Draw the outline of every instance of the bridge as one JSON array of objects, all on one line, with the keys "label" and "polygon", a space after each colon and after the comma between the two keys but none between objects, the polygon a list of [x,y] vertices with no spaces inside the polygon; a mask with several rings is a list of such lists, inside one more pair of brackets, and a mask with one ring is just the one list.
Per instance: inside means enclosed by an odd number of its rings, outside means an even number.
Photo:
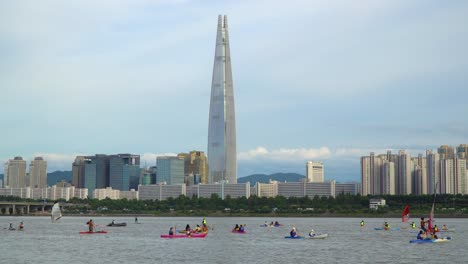
[{"label": "bridge", "polygon": [[48,211],[51,211],[51,209],[54,203],[29,202],[8,202],[2,201],[4,202],[0,202],[0,215],[28,215],[32,213],[35,213],[39,212],[43,214]]}]

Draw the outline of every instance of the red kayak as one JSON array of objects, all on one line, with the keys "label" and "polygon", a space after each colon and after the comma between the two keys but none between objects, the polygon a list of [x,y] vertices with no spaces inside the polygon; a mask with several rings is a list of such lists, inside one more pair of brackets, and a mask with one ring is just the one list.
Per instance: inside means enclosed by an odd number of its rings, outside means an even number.
[{"label": "red kayak", "polygon": [[78,233],[83,234],[107,234],[107,231],[97,231],[93,232],[87,231],[81,231]]},{"label": "red kayak", "polygon": [[189,236],[185,234],[177,234],[171,235],[165,234],[167,235],[162,235],[159,237],[164,238],[202,238],[206,237],[207,234],[205,233],[201,233],[199,234],[192,234]]},{"label": "red kayak", "polygon": [[246,233],[245,229],[244,231],[235,230],[232,230],[232,234],[233,233],[245,234]]}]

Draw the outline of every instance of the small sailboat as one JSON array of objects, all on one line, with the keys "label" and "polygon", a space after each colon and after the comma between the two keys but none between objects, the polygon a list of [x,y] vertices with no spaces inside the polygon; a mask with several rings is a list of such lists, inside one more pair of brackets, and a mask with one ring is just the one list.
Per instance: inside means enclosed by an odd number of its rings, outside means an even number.
[{"label": "small sailboat", "polygon": [[58,202],[54,204],[52,208],[51,217],[52,222],[57,222],[62,216],[59,204]]}]

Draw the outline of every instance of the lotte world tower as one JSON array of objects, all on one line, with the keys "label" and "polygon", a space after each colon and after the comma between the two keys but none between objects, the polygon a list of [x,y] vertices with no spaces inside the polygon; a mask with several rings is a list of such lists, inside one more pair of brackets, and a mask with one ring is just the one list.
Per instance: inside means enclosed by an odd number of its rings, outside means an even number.
[{"label": "lotte world tower", "polygon": [[235,111],[232,72],[227,17],[219,15],[218,19],[216,45],[212,81],[210,106],[209,117],[208,142],[208,162],[209,174],[208,179],[210,183],[222,182],[231,183],[237,183],[237,162],[236,139]]}]

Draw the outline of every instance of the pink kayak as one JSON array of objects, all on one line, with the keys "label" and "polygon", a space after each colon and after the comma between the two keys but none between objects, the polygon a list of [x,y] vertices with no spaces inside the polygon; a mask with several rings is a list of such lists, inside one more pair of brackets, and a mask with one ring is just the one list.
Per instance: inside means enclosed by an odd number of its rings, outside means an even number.
[{"label": "pink kayak", "polygon": [[237,230],[232,230],[232,233],[244,234],[246,233],[245,229],[244,231],[237,231],[239,230],[235,231]]},{"label": "pink kayak", "polygon": [[87,231],[81,231],[78,233],[83,234],[107,234],[107,231],[97,231],[93,232]]},{"label": "pink kayak", "polygon": [[177,234],[171,235],[165,234],[167,235],[162,235],[159,237],[164,238],[202,238],[206,237],[207,234],[205,233],[202,233],[198,234],[191,234],[191,236],[187,236],[186,234]]}]

